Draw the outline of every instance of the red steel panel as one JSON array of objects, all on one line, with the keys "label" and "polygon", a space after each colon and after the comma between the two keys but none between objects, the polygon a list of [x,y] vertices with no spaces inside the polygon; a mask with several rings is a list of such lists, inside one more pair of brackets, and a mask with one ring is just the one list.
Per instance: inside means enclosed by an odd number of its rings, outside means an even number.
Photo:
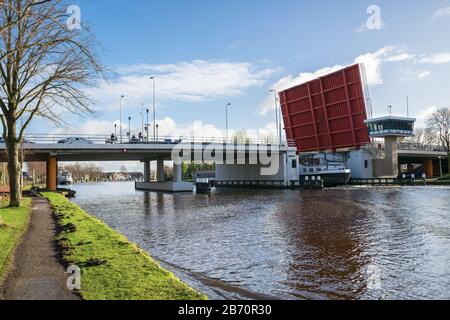
[{"label": "red steel panel", "polygon": [[356,64],[322,77],[280,92],[281,106],[287,139],[295,141],[298,152],[308,152],[332,150],[343,148],[356,148],[370,142],[368,127],[364,122],[367,118],[363,86],[359,65]]}]

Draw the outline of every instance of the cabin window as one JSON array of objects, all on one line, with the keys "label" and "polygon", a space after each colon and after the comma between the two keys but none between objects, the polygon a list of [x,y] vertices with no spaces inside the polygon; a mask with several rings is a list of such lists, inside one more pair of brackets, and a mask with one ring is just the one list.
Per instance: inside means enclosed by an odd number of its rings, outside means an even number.
[{"label": "cabin window", "polygon": [[296,159],[293,159],[291,165],[291,167],[295,169],[296,167],[297,169],[297,163]]}]

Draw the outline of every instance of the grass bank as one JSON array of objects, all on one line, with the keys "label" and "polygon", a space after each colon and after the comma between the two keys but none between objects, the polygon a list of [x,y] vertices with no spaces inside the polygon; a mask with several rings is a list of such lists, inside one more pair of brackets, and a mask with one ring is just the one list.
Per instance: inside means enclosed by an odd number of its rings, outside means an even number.
[{"label": "grass bank", "polygon": [[430,181],[427,181],[427,185],[442,186],[450,186],[450,180],[434,180]]},{"label": "grass bank", "polygon": [[58,223],[61,228],[58,240],[63,250],[63,258],[67,263],[79,266],[82,270],[81,281],[81,296],[87,300],[193,300],[208,299],[205,295],[195,291],[177,278],[170,272],[160,267],[147,253],[99,220],[88,214],[59,194],[51,193],[44,193],[54,208]]},{"label": "grass bank", "polygon": [[15,249],[19,242],[22,235],[27,228],[30,214],[31,198],[24,198],[23,205],[21,208],[7,208],[8,203],[7,199],[1,200],[0,198],[0,283],[2,283],[5,276]]}]

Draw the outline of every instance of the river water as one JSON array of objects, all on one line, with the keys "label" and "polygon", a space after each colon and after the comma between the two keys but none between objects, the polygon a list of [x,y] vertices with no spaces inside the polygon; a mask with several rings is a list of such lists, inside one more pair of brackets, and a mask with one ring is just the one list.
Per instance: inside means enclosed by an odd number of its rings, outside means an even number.
[{"label": "river water", "polygon": [[133,183],[74,184],[77,196],[74,202],[138,244],[185,281],[214,298],[342,299],[450,299],[450,188],[405,187],[393,188],[342,188],[319,191],[267,190],[221,190],[209,195],[155,193],[135,191]]}]

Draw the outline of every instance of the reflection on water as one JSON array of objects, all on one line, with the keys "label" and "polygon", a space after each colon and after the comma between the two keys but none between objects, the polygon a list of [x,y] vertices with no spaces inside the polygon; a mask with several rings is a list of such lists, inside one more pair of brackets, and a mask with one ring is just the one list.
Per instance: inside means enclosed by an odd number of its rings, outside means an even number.
[{"label": "reflection on water", "polygon": [[230,286],[273,297],[297,299],[407,299],[450,298],[450,188],[353,188],[331,189],[320,192],[281,190],[225,190],[209,195],[152,193],[135,191],[132,183],[106,183],[73,186],[77,193],[75,202],[147,250],[156,258],[169,264]]}]

